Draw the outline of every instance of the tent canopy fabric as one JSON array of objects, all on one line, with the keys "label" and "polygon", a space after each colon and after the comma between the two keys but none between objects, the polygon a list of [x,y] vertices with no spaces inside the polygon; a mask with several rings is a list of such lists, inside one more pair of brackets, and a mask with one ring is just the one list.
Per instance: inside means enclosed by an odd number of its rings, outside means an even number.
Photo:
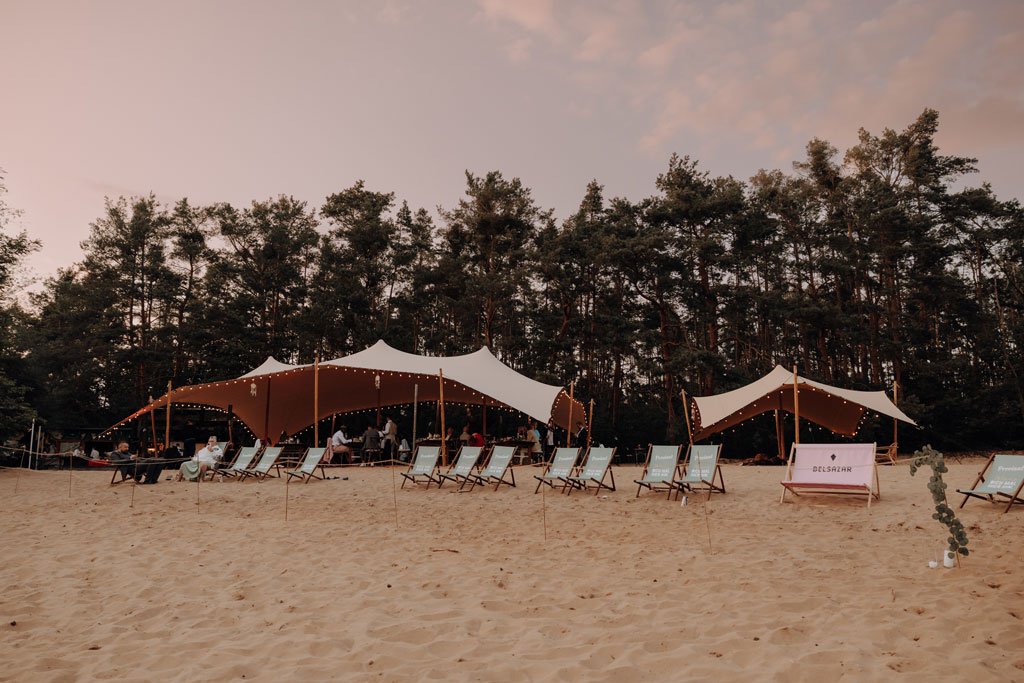
[{"label": "tent canopy fabric", "polygon": [[[778,365],[771,373],[741,388],[713,396],[693,397],[694,411],[693,439],[700,440],[759,414],[776,409],[794,412],[793,373]],[[799,411],[800,418],[809,420],[843,435],[852,436],[857,432],[862,415],[869,410],[916,426],[915,422],[906,415],[881,391],[859,391],[840,388],[798,377]]]},{"label": "tent canopy fabric", "polygon": [[[415,393],[419,401],[437,401],[440,393],[439,371],[444,375],[444,401],[511,408],[545,423],[550,420],[565,428],[584,416],[583,404],[571,399],[561,387],[544,384],[525,377],[501,362],[485,347],[466,355],[447,357],[429,357],[398,351],[381,340],[368,349],[348,356],[319,363],[318,420],[340,413],[411,403]],[[315,364],[289,365],[270,357],[257,368],[235,379],[183,387],[173,390],[169,402],[212,406],[225,410],[229,409],[259,437],[276,442],[280,433],[293,434],[313,424]],[[169,403],[166,394],[114,427]],[[366,424],[348,424],[352,431],[362,431]],[[375,422],[375,418],[367,417],[362,423]]]}]

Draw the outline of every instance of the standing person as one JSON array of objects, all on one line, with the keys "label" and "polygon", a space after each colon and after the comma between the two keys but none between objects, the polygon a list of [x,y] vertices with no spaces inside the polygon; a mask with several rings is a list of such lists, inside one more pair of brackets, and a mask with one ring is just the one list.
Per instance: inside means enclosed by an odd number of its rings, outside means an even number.
[{"label": "standing person", "polygon": [[553,420],[549,420],[547,425],[546,444],[546,456],[550,459],[555,447],[555,428]]},{"label": "standing person", "polygon": [[383,447],[383,456],[385,460],[393,460],[395,454],[397,442],[397,426],[391,418],[387,416],[382,435]]},{"label": "standing person", "polygon": [[335,454],[339,454],[339,464],[351,464],[353,461],[353,453],[350,446],[351,440],[347,436],[347,426],[342,425],[334,434],[329,441],[329,446],[330,454],[328,460],[329,463],[333,463]]},{"label": "standing person", "polygon": [[576,426],[577,430],[574,436],[574,446],[578,448],[583,448],[587,446],[588,434],[585,424],[581,421],[577,421]]},{"label": "standing person", "polygon": [[540,435],[536,421],[531,421],[527,433],[527,439],[530,443],[530,455],[533,462],[539,462],[542,458],[542,453],[540,441]]}]

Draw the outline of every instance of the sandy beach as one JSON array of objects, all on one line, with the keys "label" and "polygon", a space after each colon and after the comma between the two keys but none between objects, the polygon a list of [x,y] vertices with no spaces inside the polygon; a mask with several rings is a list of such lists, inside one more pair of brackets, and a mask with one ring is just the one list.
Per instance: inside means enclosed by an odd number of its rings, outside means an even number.
[{"label": "sandy beach", "polygon": [[[959,569],[928,568],[943,546],[944,529],[935,521],[925,472],[911,479],[906,465],[880,468],[882,498],[868,510],[862,499],[814,496],[779,504],[783,468],[724,466],[727,495],[715,495],[706,506],[694,495],[685,507],[658,494],[635,495],[639,467],[615,467],[617,492],[601,495],[533,495],[533,467],[515,468],[519,487],[456,493],[452,487],[394,491],[392,470],[353,468],[331,472],[348,478],[288,487],[288,521],[283,481],[202,484],[194,484],[166,482],[132,489],[130,484],[109,487],[110,473],[81,471],[65,472],[0,470],[0,491],[6,503],[0,545],[1,681],[375,680],[566,681],[769,680],[777,681],[900,680],[1024,681],[1024,508],[1008,512],[975,500],[958,513],[969,531],[971,554]],[[950,464],[949,489],[969,486],[984,460]]]}]

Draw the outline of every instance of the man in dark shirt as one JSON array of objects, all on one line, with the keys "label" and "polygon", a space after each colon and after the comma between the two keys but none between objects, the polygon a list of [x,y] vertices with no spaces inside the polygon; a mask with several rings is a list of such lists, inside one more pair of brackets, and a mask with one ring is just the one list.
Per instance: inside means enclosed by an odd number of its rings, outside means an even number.
[{"label": "man in dark shirt", "polygon": [[583,422],[578,420],[576,424],[577,430],[574,436],[574,441],[573,445],[578,448],[582,448],[587,446],[588,432]]}]

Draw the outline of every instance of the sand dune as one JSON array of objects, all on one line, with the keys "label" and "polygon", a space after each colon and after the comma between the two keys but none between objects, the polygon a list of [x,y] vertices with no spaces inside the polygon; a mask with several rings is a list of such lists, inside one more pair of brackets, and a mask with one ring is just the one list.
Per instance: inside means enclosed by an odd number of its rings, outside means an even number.
[{"label": "sand dune", "polygon": [[[287,523],[283,481],[202,484],[194,484],[165,482],[136,488],[108,485],[109,472],[74,472],[69,499],[67,472],[0,472],[0,491],[7,509],[1,533],[0,681],[161,680],[469,680],[473,681],[822,680],[1024,680],[1024,508],[1003,515],[994,507],[973,500],[961,513],[973,550],[960,569],[928,569],[946,534],[934,519],[925,477],[911,478],[906,467],[881,468],[882,499],[868,511],[859,499],[810,496],[779,505],[781,468],[724,467],[728,492],[705,505],[692,495],[686,508],[649,492],[634,499],[637,468],[615,468],[619,491],[605,495],[533,495],[532,468],[517,468],[518,488],[455,493],[453,488],[398,490],[396,514],[392,471],[361,468],[335,471],[349,478],[289,487]],[[950,465],[950,487],[970,485],[981,461]]]}]

